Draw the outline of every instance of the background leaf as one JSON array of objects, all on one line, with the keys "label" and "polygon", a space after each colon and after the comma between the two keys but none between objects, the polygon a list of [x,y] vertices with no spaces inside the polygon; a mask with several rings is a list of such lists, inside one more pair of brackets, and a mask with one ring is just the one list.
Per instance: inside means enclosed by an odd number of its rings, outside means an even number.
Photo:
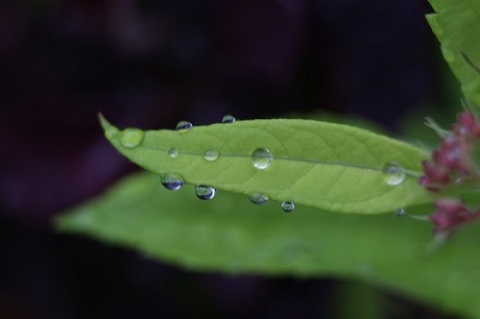
[{"label": "background leaf", "polygon": [[468,100],[480,108],[480,0],[429,0],[429,1],[437,13],[426,16],[433,31],[441,43],[442,52],[446,61],[448,62],[453,72],[460,82],[462,90]]},{"label": "background leaf", "polygon": [[[221,271],[231,273],[259,273],[273,275],[320,276],[334,276],[360,279],[434,304],[438,307],[473,317],[480,317],[480,305],[477,301],[480,290],[480,264],[478,224],[468,225],[440,249],[428,252],[426,248],[431,240],[431,224],[404,217],[399,219],[392,214],[367,216],[347,214],[334,214],[301,206],[294,213],[286,214],[281,212],[279,203],[269,203],[264,206],[254,206],[244,196],[221,191],[214,200],[206,202],[197,200],[190,186],[177,192],[170,192],[162,188],[158,176],[142,173],[125,179],[105,195],[60,217],[57,221],[58,228],[63,231],[87,234],[114,243],[125,245],[137,249],[154,258],[172,262],[190,268]],[[431,210],[430,204],[423,207],[409,208],[408,213],[416,214]]]},{"label": "background leaf", "polygon": [[[204,184],[217,188],[249,195],[260,192],[274,200],[291,201],[313,207],[340,212],[372,214],[391,211],[398,208],[431,201],[431,197],[416,182],[421,173],[420,163],[428,156],[425,151],[402,142],[353,127],[309,120],[269,120],[239,121],[234,123],[195,127],[185,133],[169,130],[143,132],[138,129],[126,129],[121,132],[102,118],[102,124],[111,143],[125,156],[142,167],[164,176],[171,174],[182,177],[185,182],[196,185]],[[274,158],[266,169],[259,169],[254,166],[251,154],[258,149],[268,149]],[[209,151],[217,152],[219,156],[214,160],[206,160],[204,154]],[[396,162],[401,168],[391,165]]]}]

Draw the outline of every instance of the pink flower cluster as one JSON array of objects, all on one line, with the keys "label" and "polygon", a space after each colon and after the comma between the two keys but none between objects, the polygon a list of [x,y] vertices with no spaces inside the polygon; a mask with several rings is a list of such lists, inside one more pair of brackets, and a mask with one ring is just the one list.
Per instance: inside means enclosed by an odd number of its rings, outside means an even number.
[{"label": "pink flower cluster", "polygon": [[448,133],[443,137],[440,149],[434,151],[432,155],[432,161],[424,161],[422,164],[425,175],[419,179],[419,183],[425,188],[430,191],[435,192],[443,190],[454,183],[458,184],[479,176],[472,158],[472,154],[473,144],[480,140],[480,124],[472,113],[466,112],[458,113],[457,122],[452,126],[452,131]]},{"label": "pink flower cluster", "polygon": [[[473,113],[467,112],[458,113],[457,121],[452,127],[451,131],[444,134],[441,143],[441,147],[432,153],[432,161],[425,161],[422,163],[424,174],[419,180],[419,184],[431,192],[437,192],[445,190],[453,186],[461,186],[473,181],[480,181],[480,176],[473,157],[473,152],[475,144],[480,142],[480,123]],[[457,199],[438,199],[435,203],[435,212],[431,215],[429,219],[435,226],[435,234],[449,234],[459,226],[480,218],[480,209],[469,209],[464,203]]]}]

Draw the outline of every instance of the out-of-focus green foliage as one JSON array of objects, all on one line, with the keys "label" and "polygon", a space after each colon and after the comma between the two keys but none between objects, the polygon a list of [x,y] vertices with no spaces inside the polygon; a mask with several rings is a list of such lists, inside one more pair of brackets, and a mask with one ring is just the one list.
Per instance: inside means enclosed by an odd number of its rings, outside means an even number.
[{"label": "out-of-focus green foliage", "polygon": [[[56,223],[60,230],[93,236],[108,242],[132,247],[154,258],[178,264],[189,268],[220,271],[231,273],[251,273],[275,275],[318,276],[334,276],[360,279],[431,303],[437,307],[473,317],[480,317],[480,305],[477,301],[480,290],[480,255],[478,251],[480,241],[478,224],[466,227],[440,249],[428,251],[427,247],[432,238],[430,224],[405,217],[399,218],[391,214],[377,215],[335,214],[301,206],[291,214],[282,213],[279,202],[270,202],[263,206],[254,206],[245,196],[227,192],[219,192],[214,200],[204,202],[197,199],[190,185],[175,193],[162,188],[158,176],[142,173],[124,180],[103,196],[75,209],[59,218]],[[417,214],[430,211],[431,207],[411,207],[407,213]]]},{"label": "out-of-focus green foliage", "polygon": [[453,72],[460,82],[462,90],[468,100],[475,106],[480,107],[480,0],[429,0],[436,13],[428,15],[427,19],[433,31],[441,43],[441,48],[444,58],[449,64]]}]

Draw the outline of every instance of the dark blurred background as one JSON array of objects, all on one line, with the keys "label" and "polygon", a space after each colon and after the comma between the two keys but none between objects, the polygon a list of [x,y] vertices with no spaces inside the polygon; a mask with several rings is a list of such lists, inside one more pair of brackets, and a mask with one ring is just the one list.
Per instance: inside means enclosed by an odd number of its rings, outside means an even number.
[{"label": "dark blurred background", "polygon": [[[0,5],[0,251],[0,318],[224,318],[303,318],[334,317],[332,292],[339,283],[334,280],[298,280],[294,278],[273,279],[256,276],[231,277],[210,273],[196,273],[149,260],[136,253],[89,239],[56,234],[49,225],[54,215],[99,193],[124,175],[137,169],[116,153],[104,139],[96,118],[100,110],[116,125],[146,128],[173,128],[179,120],[189,120],[196,124],[218,122],[227,113],[243,119],[279,117],[292,113],[309,113],[323,110],[341,115],[365,117],[397,134],[400,119],[413,109],[436,98],[438,83],[436,56],[437,44],[423,17],[431,10],[426,1],[342,0],[241,0],[99,0],[69,1],[47,0],[1,0]],[[424,306],[392,295],[393,304],[386,313],[387,318],[448,318]]]}]

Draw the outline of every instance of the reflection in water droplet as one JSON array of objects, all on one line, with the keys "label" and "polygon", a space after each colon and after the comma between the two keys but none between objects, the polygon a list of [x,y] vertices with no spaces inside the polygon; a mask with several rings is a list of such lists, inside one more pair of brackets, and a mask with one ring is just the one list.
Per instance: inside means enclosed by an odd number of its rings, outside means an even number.
[{"label": "reflection in water droplet", "polygon": [[396,186],[401,184],[405,181],[406,177],[406,174],[402,167],[397,163],[395,162],[390,162],[385,166],[383,170],[384,176],[384,181],[388,184],[392,186]]},{"label": "reflection in water droplet", "polygon": [[206,151],[203,156],[205,160],[210,161],[215,161],[219,156],[219,155],[218,151],[211,149]]},{"label": "reflection in water droplet", "polygon": [[257,148],[252,152],[251,157],[252,162],[255,168],[262,169],[266,169],[270,164],[273,158],[273,157],[269,149],[263,148]]},{"label": "reflection in water droplet", "polygon": [[178,150],[174,148],[170,148],[168,151],[168,156],[172,158],[175,158],[178,154]]},{"label": "reflection in water droplet", "polygon": [[404,208],[399,208],[395,210],[394,213],[395,216],[400,217],[404,216],[406,213],[406,209]]},{"label": "reflection in water droplet", "polygon": [[195,187],[195,193],[198,198],[202,200],[208,200],[212,199],[215,195],[215,188],[210,187],[206,185],[198,185],[196,186]]},{"label": "reflection in water droplet", "polygon": [[123,130],[121,134],[120,141],[122,146],[126,148],[134,148],[140,145],[143,140],[145,135],[144,131],[141,130],[136,128],[126,128],[128,129]]},{"label": "reflection in water droplet", "polygon": [[248,197],[250,201],[254,204],[259,205],[263,205],[267,203],[268,201],[268,197],[263,194],[259,193],[254,193]]},{"label": "reflection in water droplet", "polygon": [[193,126],[191,122],[185,121],[180,121],[177,125],[176,127],[177,131],[181,133],[185,133],[189,131]]},{"label": "reflection in water droplet", "polygon": [[230,115],[225,115],[222,120],[222,123],[232,123],[236,121],[236,118],[234,116]]},{"label": "reflection in water droplet", "polygon": [[109,127],[105,132],[105,134],[106,138],[110,140],[114,138],[118,133],[118,129],[114,127]]},{"label": "reflection in water droplet", "polygon": [[454,63],[456,59],[455,54],[455,52],[451,51],[452,50],[445,48],[447,47],[442,46],[441,48],[444,59],[449,63]]},{"label": "reflection in water droplet", "polygon": [[287,213],[293,212],[295,209],[295,204],[292,202],[286,201],[281,204],[281,206],[282,210]]},{"label": "reflection in water droplet", "polygon": [[180,175],[176,174],[167,174],[163,176],[162,175],[161,181],[162,185],[166,188],[170,190],[179,190],[184,184],[183,179]]}]

